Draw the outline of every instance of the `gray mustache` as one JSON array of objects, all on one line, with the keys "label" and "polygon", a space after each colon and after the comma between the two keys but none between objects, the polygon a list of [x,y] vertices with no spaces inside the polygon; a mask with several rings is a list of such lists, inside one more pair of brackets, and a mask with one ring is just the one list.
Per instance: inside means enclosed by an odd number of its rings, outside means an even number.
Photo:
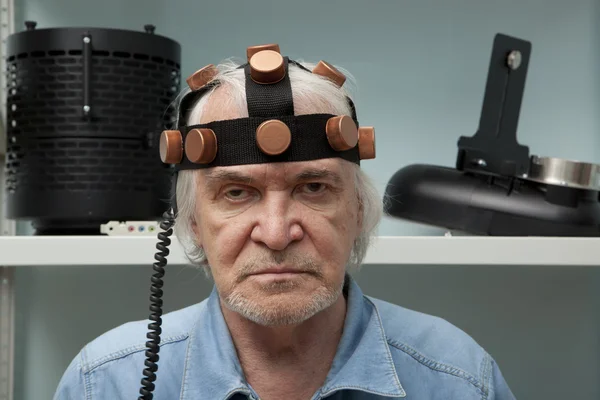
[{"label": "gray mustache", "polygon": [[312,257],[301,255],[287,251],[278,251],[276,252],[270,252],[252,259],[243,264],[239,271],[239,280],[242,280],[249,275],[253,274],[262,270],[269,266],[285,264],[294,269],[312,274],[319,277],[322,277],[321,269],[319,265]]}]

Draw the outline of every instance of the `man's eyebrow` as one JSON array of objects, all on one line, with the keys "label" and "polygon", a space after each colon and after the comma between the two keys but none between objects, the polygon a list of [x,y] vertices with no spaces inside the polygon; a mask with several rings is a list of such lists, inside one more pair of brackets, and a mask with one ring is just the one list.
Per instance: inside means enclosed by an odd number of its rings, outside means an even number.
[{"label": "man's eyebrow", "polygon": [[[209,184],[226,181],[248,184],[252,183],[253,180],[251,176],[237,171],[214,170],[212,171],[207,171],[205,177]],[[337,173],[329,170],[319,169],[306,169],[294,176],[296,181],[305,181],[325,179],[331,180],[338,185],[342,183],[342,177]]]},{"label": "man's eyebrow", "polygon": [[336,184],[341,184],[342,180],[341,176],[337,173],[329,170],[317,169],[308,169],[299,173],[295,176],[296,180],[301,181],[313,180],[324,179],[328,179],[332,181]]},{"label": "man's eyebrow", "polygon": [[212,183],[222,181],[228,181],[248,184],[252,182],[252,177],[243,173],[235,171],[230,171],[219,170],[215,171],[211,171],[206,173],[205,177],[208,181]]}]

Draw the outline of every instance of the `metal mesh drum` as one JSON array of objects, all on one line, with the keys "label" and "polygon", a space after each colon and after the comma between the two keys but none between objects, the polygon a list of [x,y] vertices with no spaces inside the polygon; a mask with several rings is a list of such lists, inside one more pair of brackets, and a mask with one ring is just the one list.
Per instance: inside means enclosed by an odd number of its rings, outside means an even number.
[{"label": "metal mesh drum", "polygon": [[170,169],[161,162],[158,153],[158,142],[161,130],[170,128],[176,117],[174,103],[180,87],[180,45],[171,39],[154,34],[154,27],[149,25],[141,32],[114,29],[76,28],[35,29],[35,23],[29,22],[25,31],[11,35],[7,41],[7,111],[7,212],[9,218],[31,220],[37,234],[99,234],[99,225],[111,220],[158,220],[167,208],[170,191]]}]

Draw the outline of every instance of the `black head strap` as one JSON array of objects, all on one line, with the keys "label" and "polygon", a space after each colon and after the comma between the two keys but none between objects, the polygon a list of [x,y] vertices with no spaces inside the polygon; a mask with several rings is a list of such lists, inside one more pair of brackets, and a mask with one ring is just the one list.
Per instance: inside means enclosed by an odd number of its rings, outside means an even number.
[{"label": "black head strap", "polygon": [[[273,59],[279,59],[279,64],[275,65],[282,74],[271,81],[257,81],[257,67],[254,56],[249,56],[249,62],[237,67],[244,70],[248,117],[218,121],[202,124],[187,125],[192,108],[204,95],[220,85],[215,67],[210,65],[191,75],[187,81],[192,90],[181,99],[178,108],[178,126],[176,130],[164,131],[161,136],[160,145],[161,160],[165,163],[175,165],[175,176],[173,180],[173,197],[175,194],[177,171],[222,166],[315,160],[326,158],[341,158],[359,165],[361,158],[374,158],[374,131],[371,126],[360,131],[354,104],[347,96],[351,116],[342,116],[327,114],[295,115],[292,88],[288,69],[292,64],[303,70],[329,77],[340,86],[346,78],[330,65],[322,61],[312,72],[295,60],[280,56],[276,45],[276,55],[272,50],[259,50]],[[265,127],[275,126],[281,130],[263,135]],[[273,152],[263,145],[275,143],[282,149]],[[281,147],[281,137],[287,138]],[[175,197],[174,210],[176,215],[177,210]]]},{"label": "black head strap", "polygon": [[216,156],[212,162],[203,164],[194,163],[185,157],[175,168],[179,170],[209,168],[217,166],[225,166],[268,163],[275,162],[307,161],[317,159],[338,157],[354,163],[360,164],[358,146],[345,151],[337,151],[332,148],[325,134],[317,134],[323,132],[328,120],[336,116],[328,114],[312,114],[297,116],[290,115],[278,117],[277,120],[284,122],[290,128],[292,139],[289,147],[284,153],[277,155],[268,155],[261,151],[256,144],[256,131],[260,124],[273,118],[266,117],[252,117],[221,121],[216,121],[205,124],[201,124],[182,127],[180,131],[185,141],[189,133],[196,129],[203,128],[211,129],[215,134],[217,145]]}]

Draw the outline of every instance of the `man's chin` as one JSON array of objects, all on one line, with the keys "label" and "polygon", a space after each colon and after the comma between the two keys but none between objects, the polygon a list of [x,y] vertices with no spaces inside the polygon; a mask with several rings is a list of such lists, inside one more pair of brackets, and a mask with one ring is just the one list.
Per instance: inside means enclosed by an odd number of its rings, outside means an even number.
[{"label": "man's chin", "polygon": [[282,306],[276,307],[271,306],[263,307],[259,306],[255,307],[246,307],[234,310],[243,317],[259,325],[266,326],[284,326],[301,324],[323,310],[305,306],[303,307],[296,304],[291,307]]},{"label": "man's chin", "polygon": [[253,292],[249,297],[238,292],[234,292],[224,300],[226,307],[246,318],[260,325],[271,326],[289,325],[302,323],[335,303],[340,294],[336,291],[328,290],[322,287],[315,291],[306,292],[296,287],[289,287],[289,281],[283,281],[262,286],[260,292]]}]

